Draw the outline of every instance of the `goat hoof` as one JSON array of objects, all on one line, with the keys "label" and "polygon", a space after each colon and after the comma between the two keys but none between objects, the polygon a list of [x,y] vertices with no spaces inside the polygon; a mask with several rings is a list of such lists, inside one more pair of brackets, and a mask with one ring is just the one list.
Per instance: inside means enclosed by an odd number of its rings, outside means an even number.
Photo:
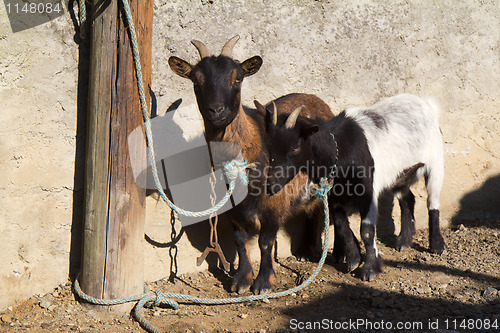
[{"label": "goat hoof", "polygon": [[376,257],[373,261],[367,262],[361,267],[360,272],[360,278],[364,281],[371,281],[375,279],[382,271],[383,262],[381,258],[382,257]]},{"label": "goat hoof", "polygon": [[396,245],[396,250],[400,252],[401,252],[407,249],[411,248],[411,245],[405,243],[401,243],[398,241]]},{"label": "goat hoof", "polygon": [[442,254],[445,248],[444,238],[440,237],[439,238],[435,238],[430,240],[430,248],[431,252],[438,254]]},{"label": "goat hoof", "polygon": [[347,266],[347,273],[354,271],[360,264],[361,260],[359,253],[358,254],[345,256],[346,255],[333,255],[333,262],[337,264],[342,264],[345,262]]},{"label": "goat hoof", "polygon": [[408,237],[402,237],[401,235],[397,237],[396,244],[396,249],[400,252],[405,250],[411,247],[412,243],[412,240],[407,238]]},{"label": "goat hoof", "polygon": [[237,272],[232,281],[231,291],[233,292],[237,292],[239,294],[244,293],[249,290],[251,285],[252,285],[253,279],[253,272],[241,273]]},{"label": "goat hoof", "polygon": [[374,269],[366,267],[366,265],[362,267],[360,273],[360,278],[364,281],[373,281],[380,273],[381,272]]},{"label": "goat hoof", "polygon": [[361,273],[361,278],[363,281],[367,281],[369,282],[374,280],[378,274],[372,271],[368,271],[368,272]]},{"label": "goat hoof", "polygon": [[321,256],[321,255],[320,251],[316,249],[312,246],[300,246],[296,253],[296,257],[297,261],[303,262],[306,261],[310,261],[315,262],[313,261],[318,261]]},{"label": "goat hoof", "polygon": [[405,250],[410,248],[410,246],[405,244],[406,245],[398,245],[396,246],[396,250],[399,252],[403,252]]},{"label": "goat hoof", "polygon": [[361,259],[358,253],[358,256],[348,257],[346,260],[347,268],[347,272],[351,272],[353,271],[359,266]]},{"label": "goat hoof", "polygon": [[298,261],[302,262],[307,260],[310,254],[310,253],[309,249],[305,246],[300,246],[296,252],[296,254],[295,256],[297,260]]},{"label": "goat hoof", "polygon": [[307,257],[305,256],[298,255],[297,257],[296,255],[296,260],[300,262],[304,262],[307,261]]},{"label": "goat hoof", "polygon": [[274,273],[267,276],[269,277],[264,277],[260,275],[257,278],[254,282],[252,289],[253,289],[254,294],[262,294],[269,293],[274,285],[274,281],[276,277]]},{"label": "goat hoof", "polygon": [[361,258],[358,246],[352,246],[345,249],[334,248],[333,253],[333,262],[338,264],[342,264],[345,262],[347,266],[347,272],[350,272],[354,270],[359,266],[361,262]]},{"label": "goat hoof", "polygon": [[247,292],[250,288],[250,284],[248,285],[243,285],[233,284],[231,287],[231,292],[237,292],[239,294],[243,294]]},{"label": "goat hoof", "polygon": [[255,290],[254,288],[254,294],[260,295],[267,294],[271,292],[271,288],[263,288],[265,289]]},{"label": "goat hoof", "polygon": [[361,257],[359,249],[360,248],[356,246],[352,246],[347,248],[346,252],[346,256],[345,260],[347,265],[347,271],[350,272],[354,270],[360,265],[361,261]]},{"label": "goat hoof", "polygon": [[245,286],[233,285],[232,284],[231,290],[232,292],[236,292],[238,294],[243,294],[250,290],[250,285]]},{"label": "goat hoof", "polygon": [[297,261],[302,262],[308,262],[306,261],[313,262],[318,262],[321,257],[321,254],[317,252],[316,253],[308,255],[297,255],[296,257]]},{"label": "goat hoof", "polygon": [[334,247],[332,255],[333,262],[339,264],[341,264],[345,262],[346,260],[346,256],[343,250],[336,249],[335,247]]}]

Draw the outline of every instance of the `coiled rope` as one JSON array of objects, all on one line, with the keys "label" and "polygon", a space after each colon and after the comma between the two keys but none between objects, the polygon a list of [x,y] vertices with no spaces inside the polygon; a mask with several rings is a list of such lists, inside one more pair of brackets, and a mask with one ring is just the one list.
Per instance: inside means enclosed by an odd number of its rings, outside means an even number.
[{"label": "coiled rope", "polygon": [[216,305],[231,304],[272,298],[276,298],[293,294],[305,288],[314,280],[321,270],[324,264],[327,254],[329,239],[329,227],[330,222],[329,215],[329,209],[327,199],[327,194],[333,184],[324,178],[317,187],[317,191],[312,194],[322,199],[324,204],[324,236],[322,246],[322,255],[316,268],[310,276],[302,284],[287,290],[268,294],[254,295],[230,298],[201,298],[194,296],[175,293],[163,293],[159,291],[144,293],[126,298],[109,300],[98,299],[87,295],[82,291],[79,285],[78,279],[76,279],[74,286],[75,291],[80,298],[90,303],[106,306],[122,304],[130,302],[137,302],[133,310],[133,314],[135,318],[146,331],[153,333],[160,333],[160,331],[146,320],[143,310],[144,307],[158,306],[167,305],[175,309],[179,308],[179,303],[195,304]]},{"label": "coiled rope", "polygon": [[[203,298],[175,293],[163,293],[158,291],[145,293],[125,298],[107,300],[95,298],[85,294],[80,287],[78,277],[75,281],[74,286],[75,291],[80,298],[90,303],[105,306],[109,306],[133,302],[137,302],[133,310],[133,315],[143,328],[149,332],[160,333],[158,329],[144,319],[143,307],[168,305],[175,309],[179,308],[179,303],[190,303],[212,305],[231,304],[286,296],[298,292],[310,284],[316,277],[321,270],[326,258],[329,239],[329,231],[328,227],[330,223],[327,195],[333,184],[326,179],[322,179],[320,184],[310,192],[324,201],[324,237],[322,247],[322,255],[316,268],[306,281],[295,287],[284,291],[267,294],[244,296],[240,297],[215,299],[211,298]],[[153,140],[150,121],[143,82],[137,38],[128,0],[122,0],[123,6],[129,29],[139,93],[148,147],[148,159],[151,166],[154,180],[161,197],[171,209],[182,215],[198,217],[208,215],[220,209],[228,200],[234,190],[236,180],[240,178],[243,183],[248,184],[248,168],[254,167],[246,161],[234,160],[223,164],[227,176],[230,180],[230,188],[220,202],[213,207],[201,212],[192,212],[179,208],[172,203],[165,194],[158,176],[153,147]],[[86,19],[85,8],[85,0],[79,0],[80,24],[84,23]]]}]

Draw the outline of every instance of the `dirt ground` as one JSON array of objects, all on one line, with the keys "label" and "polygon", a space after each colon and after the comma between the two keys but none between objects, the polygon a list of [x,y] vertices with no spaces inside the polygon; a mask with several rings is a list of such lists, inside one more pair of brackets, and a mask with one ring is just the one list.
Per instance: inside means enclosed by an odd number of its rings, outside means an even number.
[{"label": "dirt ground", "polygon": [[[448,248],[441,256],[427,252],[427,230],[418,231],[412,248],[400,253],[384,243],[379,243],[385,262],[384,272],[373,282],[363,282],[353,274],[344,274],[342,265],[333,264],[328,260],[318,276],[311,285],[302,291],[287,297],[229,305],[209,306],[181,304],[179,309],[161,308],[145,309],[147,320],[163,332],[295,332],[339,330],[358,332],[406,331],[477,332],[500,331],[500,222],[484,226],[464,225],[443,231]],[[123,316],[109,311],[98,311],[77,301],[72,290],[72,285],[69,281],[49,294],[35,296],[0,313],[0,332],[142,332],[140,325],[128,315]],[[148,289],[169,292],[176,292],[203,297],[226,297],[238,295],[228,292],[231,277],[221,271],[206,272],[179,276],[174,283],[163,281],[147,284]],[[316,267],[316,263],[298,261],[293,257],[280,259],[276,267],[278,277],[277,290],[286,290],[305,280]]]}]

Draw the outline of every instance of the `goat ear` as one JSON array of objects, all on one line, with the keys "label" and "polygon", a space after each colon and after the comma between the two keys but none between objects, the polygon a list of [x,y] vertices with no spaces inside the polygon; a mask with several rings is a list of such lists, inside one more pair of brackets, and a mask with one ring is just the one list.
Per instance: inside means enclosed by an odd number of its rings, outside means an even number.
[{"label": "goat ear", "polygon": [[[274,114],[273,113],[269,108],[264,106],[259,102],[256,100],[254,100],[255,107],[256,107],[259,112],[264,114],[265,116],[265,128],[266,132],[268,132],[272,124],[276,125],[273,118]],[[274,102],[273,103],[275,106]]]},{"label": "goat ear", "polygon": [[244,77],[250,76],[254,74],[259,70],[261,66],[263,61],[261,57],[259,56],[254,56],[244,61],[240,66],[242,68]]},{"label": "goat ear", "polygon": [[190,79],[190,75],[193,67],[191,64],[186,61],[174,56],[171,56],[168,61],[168,63],[173,72],[182,77]]},{"label": "goat ear", "polygon": [[254,104],[258,111],[262,113],[266,114],[266,112],[269,112],[261,103],[256,100],[254,100]]},{"label": "goat ear", "polygon": [[319,126],[317,125],[312,124],[308,124],[304,126],[303,126],[300,131],[300,136],[305,140],[307,140],[310,136],[319,131]]},{"label": "goat ear", "polygon": [[254,104],[256,108],[260,113],[265,115],[265,125],[266,133],[269,128],[269,124],[271,124],[272,120],[272,115],[270,111],[264,106],[259,102],[256,100],[254,100]]}]

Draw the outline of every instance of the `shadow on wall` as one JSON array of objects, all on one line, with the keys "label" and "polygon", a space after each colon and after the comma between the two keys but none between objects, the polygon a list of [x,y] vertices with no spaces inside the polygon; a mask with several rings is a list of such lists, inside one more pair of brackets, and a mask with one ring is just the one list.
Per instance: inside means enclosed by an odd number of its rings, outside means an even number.
[{"label": "shadow on wall", "polygon": [[486,180],[481,187],[464,195],[460,202],[460,208],[451,221],[451,225],[455,227],[461,224],[468,226],[478,226],[483,225],[492,228],[500,229],[500,174]]},{"label": "shadow on wall", "polygon": [[69,270],[69,276],[73,281],[80,268],[82,247],[82,236],[84,213],[84,189],[85,167],[86,134],[87,114],[88,86],[89,60],[90,47],[89,38],[83,39],[80,38],[80,30],[77,16],[74,11],[74,4],[75,0],[70,0],[68,6],[69,11],[75,30],[74,41],[79,46],[78,50],[77,117],[75,160],[74,178],[73,189],[73,198],[72,217],[71,232]]},{"label": "shadow on wall", "polygon": [[[186,237],[191,245],[202,253],[210,242],[210,225],[208,219],[179,228],[179,220],[182,221],[185,217],[181,215],[176,219],[174,213],[167,217],[172,228],[170,238],[166,243],[164,239],[159,240],[152,234],[145,234],[145,239],[147,243],[154,247],[161,248],[168,248],[170,259],[170,271],[169,280],[179,279],[177,272],[178,261],[177,256],[179,250],[177,247],[179,242],[182,237]],[[230,221],[223,215],[218,217],[218,239],[227,261],[231,262],[235,260],[236,250],[232,235],[232,227]],[[187,146],[187,141],[183,136],[184,130],[178,125],[171,121],[168,125],[168,136],[169,140],[173,140],[179,146]],[[210,271],[216,276],[224,275],[222,265],[219,265],[218,254],[212,253],[207,256],[206,260]],[[165,182],[166,186],[164,190],[167,196],[172,200],[172,194],[169,188],[169,183],[165,166],[165,162],[163,159],[158,165],[158,171],[160,179]],[[159,195],[153,184],[152,175],[148,174],[147,180],[148,184],[146,194],[148,196]],[[151,120],[158,116],[156,97],[154,93],[150,90],[152,103]],[[166,112],[176,111],[182,102],[181,98],[170,105]],[[229,283],[228,279],[220,277],[224,284]],[[156,154],[158,157],[158,151],[156,145],[157,141],[155,139],[155,148]],[[195,261],[194,256],[191,260]],[[164,204],[160,197],[160,201]]]}]

